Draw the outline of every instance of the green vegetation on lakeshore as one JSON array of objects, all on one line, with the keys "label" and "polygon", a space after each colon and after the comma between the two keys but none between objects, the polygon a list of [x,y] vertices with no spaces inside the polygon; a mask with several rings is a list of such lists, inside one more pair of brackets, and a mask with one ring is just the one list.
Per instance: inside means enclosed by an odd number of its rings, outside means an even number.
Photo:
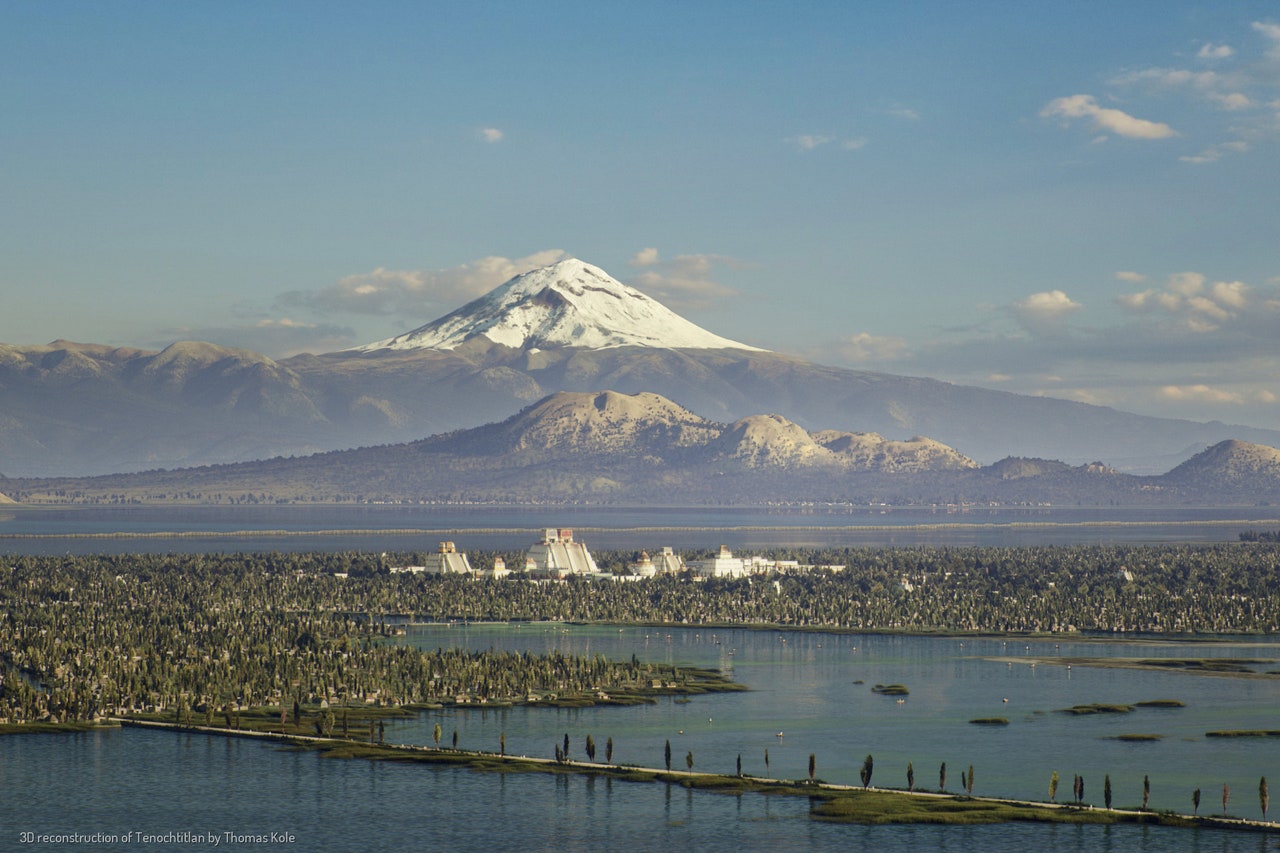
[{"label": "green vegetation on lakeshore", "polygon": [[909,689],[905,686],[901,684],[889,684],[891,685],[876,684],[870,689],[873,693],[892,696],[904,696],[909,695]]},{"label": "green vegetation on lakeshore", "polygon": [[812,814],[823,819],[860,824],[928,824],[973,825],[1024,821],[1029,822],[1083,824],[1149,823],[1171,826],[1194,825],[1186,818],[1158,813],[1137,813],[1106,810],[1055,806],[964,797],[941,797],[877,790],[825,795],[812,807]]},{"label": "green vegetation on lakeshore", "polygon": [[1133,705],[1102,703],[1089,703],[1076,705],[1058,712],[1078,716],[1100,714],[1110,714],[1131,713],[1134,709]]},{"label": "green vegetation on lakeshore", "polygon": [[[587,623],[764,627],[842,632],[869,631],[929,634],[1065,633],[1107,636],[1143,632],[1183,637],[1280,631],[1280,548],[1257,543],[1210,546],[1109,546],[986,548],[783,549],[765,555],[810,564],[847,566],[843,572],[781,575],[767,585],[744,578],[691,583],[684,577],[662,577],[626,583],[493,581],[388,572],[387,566],[420,563],[426,554],[223,554],[7,556],[0,568],[0,722],[89,720],[107,713],[154,713],[182,721],[270,707],[305,726],[333,728],[354,708],[441,704],[496,705],[520,702],[564,706],[649,701],[653,696],[739,687],[703,674],[644,662],[450,649],[420,650],[389,639],[396,620],[558,621]],[[1236,677],[1272,678],[1250,668],[1267,661],[1225,658],[1179,659],[1140,658],[1132,666]],[[601,567],[621,572],[638,552],[597,552]],[[481,567],[500,555],[519,565],[520,554],[479,553],[472,558]]]}]

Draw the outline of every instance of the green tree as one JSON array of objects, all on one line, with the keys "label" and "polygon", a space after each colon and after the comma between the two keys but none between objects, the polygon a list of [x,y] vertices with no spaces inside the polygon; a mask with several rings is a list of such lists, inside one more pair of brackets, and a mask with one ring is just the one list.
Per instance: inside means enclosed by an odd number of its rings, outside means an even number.
[{"label": "green tree", "polygon": [[770,766],[770,759],[768,747],[764,749],[764,761],[767,773],[769,772]]},{"label": "green tree", "polygon": [[434,726],[432,735],[434,746],[438,748],[439,746],[442,735],[442,726],[437,722]]},{"label": "green tree", "polygon": [[736,767],[736,774],[740,779],[742,776],[742,763],[741,756],[740,752],[737,756]]},{"label": "green tree", "polygon": [[1112,789],[1109,774],[1104,774],[1104,807],[1110,811],[1112,802]]},{"label": "green tree", "polygon": [[613,741],[611,735],[606,742],[606,762],[612,764],[613,762]]},{"label": "green tree", "polygon": [[860,773],[860,776],[864,789],[869,787],[872,776],[874,764],[873,756],[868,754],[864,760]]},{"label": "green tree", "polygon": [[1198,788],[1193,791],[1192,797],[1193,805],[1193,814],[1198,815],[1198,809],[1200,805],[1201,797],[1201,790]]},{"label": "green tree", "polygon": [[670,741],[666,740],[664,748],[664,758],[667,771],[671,771],[671,757],[672,755]]},{"label": "green tree", "polygon": [[501,732],[499,737],[500,755],[505,757],[505,749],[506,745],[505,736],[505,732]]},{"label": "green tree", "polygon": [[809,781],[813,782],[815,778],[816,764],[816,757],[814,753],[810,753],[808,763],[808,771]]},{"label": "green tree", "polygon": [[692,752],[688,751],[685,758],[686,765],[688,770],[691,771],[694,763]]},{"label": "green tree", "polygon": [[585,751],[589,762],[595,762],[596,747],[592,736],[590,734],[586,736],[585,747]]},{"label": "green tree", "polygon": [[1148,808],[1150,789],[1149,776],[1144,775],[1143,786],[1143,791],[1142,810],[1144,811],[1148,810]]},{"label": "green tree", "polygon": [[909,760],[907,770],[907,780],[909,793],[914,791],[914,769],[911,761]]},{"label": "green tree", "polygon": [[1269,794],[1267,781],[1265,776],[1262,776],[1259,785],[1259,799],[1263,821],[1267,821],[1267,815],[1269,804]]},{"label": "green tree", "polygon": [[942,792],[946,790],[946,786],[947,770],[946,763],[945,761],[941,763],[939,774],[939,788]]},{"label": "green tree", "polygon": [[974,769],[972,765],[969,765],[966,786],[966,791],[971,797],[974,785]]},{"label": "green tree", "polygon": [[1051,802],[1055,802],[1059,781],[1059,775],[1056,770],[1052,772],[1048,790]]},{"label": "green tree", "polygon": [[570,744],[569,735],[566,731],[563,738],[563,742],[562,751],[565,759],[567,762],[569,755],[569,746]]},{"label": "green tree", "polygon": [[1227,783],[1224,782],[1222,796],[1222,804],[1224,817],[1227,813],[1229,794],[1229,788]]}]

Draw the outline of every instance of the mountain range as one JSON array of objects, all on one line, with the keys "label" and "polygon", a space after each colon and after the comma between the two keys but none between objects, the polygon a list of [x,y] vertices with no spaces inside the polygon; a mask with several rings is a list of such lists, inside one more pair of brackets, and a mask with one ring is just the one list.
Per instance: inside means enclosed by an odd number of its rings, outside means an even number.
[{"label": "mountain range", "polygon": [[0,479],[0,489],[22,502],[284,502],[309,501],[408,502],[545,502],[638,505],[728,505],[812,502],[914,504],[987,503],[1012,504],[1116,504],[1255,503],[1280,501],[1280,450],[1234,440],[1220,442],[1161,476],[1130,476],[1097,462],[1075,467],[1059,461],[1010,457],[985,467],[948,446],[924,437],[892,441],[877,434],[805,429],[778,415],[753,415],[728,424],[712,422],[654,393],[558,392],[500,422],[407,443],[227,465],[52,480]]},{"label": "mountain range", "polygon": [[[589,264],[570,259],[522,275],[426,326],[393,338],[344,351],[275,360],[254,352],[198,342],[179,342],[159,351],[60,341],[33,347],[0,345],[0,474],[15,477],[73,476],[228,463],[405,442],[496,422],[559,391],[657,394],[714,423],[728,423],[770,412],[814,436],[830,430],[877,434],[892,442],[925,435],[984,465],[1008,456],[1057,459],[1075,467],[1100,458],[1121,471],[1161,472],[1228,438],[1280,446],[1280,431],[1143,416],[1065,400],[1027,396],[927,379],[831,367],[741,344],[702,329]],[[837,452],[815,436],[816,456]]]}]

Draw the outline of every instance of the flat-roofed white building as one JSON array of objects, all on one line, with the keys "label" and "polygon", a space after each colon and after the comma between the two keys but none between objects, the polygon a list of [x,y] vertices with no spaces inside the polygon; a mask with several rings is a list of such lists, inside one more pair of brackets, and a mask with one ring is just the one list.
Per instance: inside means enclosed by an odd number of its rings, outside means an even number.
[{"label": "flat-roofed white building", "polygon": [[584,543],[575,542],[573,538],[573,530],[568,528],[547,528],[541,541],[531,547],[526,557],[526,571],[538,575],[561,578],[571,575],[599,575],[599,569]]},{"label": "flat-roofed white building", "polygon": [[704,578],[721,577],[741,577],[747,574],[747,566],[741,558],[734,557],[727,545],[721,545],[719,552],[716,556],[706,560],[690,561],[689,566],[697,576]]}]

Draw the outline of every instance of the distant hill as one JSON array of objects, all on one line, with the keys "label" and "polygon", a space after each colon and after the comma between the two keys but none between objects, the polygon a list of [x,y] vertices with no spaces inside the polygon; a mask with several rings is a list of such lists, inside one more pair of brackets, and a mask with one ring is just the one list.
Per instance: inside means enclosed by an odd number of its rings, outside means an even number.
[{"label": "distant hill", "polygon": [[923,437],[897,442],[875,434],[806,430],[778,415],[752,415],[729,424],[712,422],[656,394],[557,392],[500,422],[405,443],[246,463],[84,478],[0,479],[0,488],[20,500],[256,502],[294,501],[529,502],[682,505],[761,505],[781,502],[1077,504],[1246,504],[1280,501],[1280,451],[1236,440],[1215,445],[1164,476],[1136,476],[1120,473],[1098,462],[1074,467],[1052,460],[1007,458],[985,468],[946,445]]},{"label": "distant hill", "polygon": [[[1100,406],[956,385],[931,379],[836,368],[754,348],[702,329],[590,265],[571,259],[515,279],[419,330],[352,350],[274,360],[251,351],[183,341],[157,352],[60,341],[37,347],[0,346],[0,471],[11,476],[81,475],[215,464],[409,441],[497,421],[557,391],[651,393],[671,400],[700,417],[725,424],[771,412],[806,431],[818,447],[838,454],[819,433],[877,434],[890,443],[925,435],[971,459],[989,463],[1004,457],[1057,458],[1072,466],[1098,459],[1135,473],[1160,472],[1227,438],[1280,446],[1280,431],[1139,416]],[[794,462],[825,455],[803,442],[790,450]],[[759,421],[742,426],[749,431],[768,427]]]}]

